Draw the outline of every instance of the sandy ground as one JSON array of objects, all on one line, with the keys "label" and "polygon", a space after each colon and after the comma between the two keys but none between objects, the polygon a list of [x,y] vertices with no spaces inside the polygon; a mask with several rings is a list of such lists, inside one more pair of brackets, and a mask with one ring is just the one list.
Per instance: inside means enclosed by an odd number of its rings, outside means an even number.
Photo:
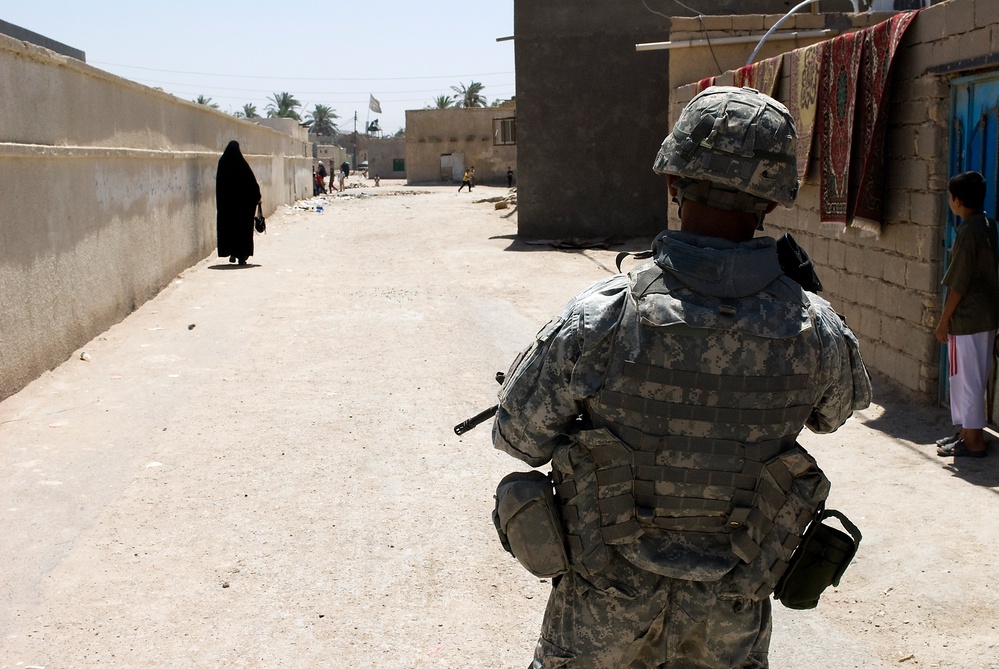
[{"label": "sandy ground", "polygon": [[[527,467],[491,448],[488,425],[457,438],[452,425],[495,402],[495,376],[575,291],[613,271],[615,250],[566,251],[516,241],[516,212],[475,201],[508,191],[482,186],[458,196],[452,187],[412,188],[384,179],[380,188],[353,189],[324,203],[324,212],[285,208],[271,216],[248,267],[238,268],[212,256],[188,270],[155,298],[0,406],[0,667],[301,667],[472,668],[525,667],[530,659],[550,584],[531,576],[501,550],[489,518],[495,484],[505,473]],[[838,589],[827,591],[817,610],[795,613],[776,604],[772,667],[835,669],[881,667],[999,668],[999,586],[995,579],[999,541],[999,455],[954,466],[927,445],[950,430],[947,412],[897,397],[878,382],[876,403],[832,436],[802,436],[833,482],[830,505],[847,513],[865,532],[860,552]]]}]

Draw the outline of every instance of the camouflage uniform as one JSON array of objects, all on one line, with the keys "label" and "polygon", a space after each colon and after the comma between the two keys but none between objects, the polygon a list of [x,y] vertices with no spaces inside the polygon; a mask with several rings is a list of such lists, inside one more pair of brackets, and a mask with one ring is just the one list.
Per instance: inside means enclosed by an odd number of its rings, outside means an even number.
[{"label": "camouflage uniform", "polygon": [[[738,242],[666,230],[653,243],[653,259],[628,274],[607,278],[580,293],[548,324],[506,377],[493,429],[494,446],[535,467],[551,462],[571,569],[554,582],[532,668],[622,669],[766,667],[770,636],[770,596],[802,532],[829,489],[828,480],[795,440],[803,425],[818,433],[831,432],[870,402],[871,388],[855,337],[826,301],[783,276],[772,237]],[[665,144],[656,169],[683,176],[687,159],[733,177],[690,189],[690,196],[717,208],[763,212],[756,195],[789,205],[796,195],[786,176],[766,182],[784,169],[783,151],[769,151],[769,134],[784,140],[779,104],[767,98],[766,110],[739,104],[744,92],[725,88],[722,96],[709,99],[717,120],[684,127],[683,116]],[[726,134],[744,131],[750,114],[758,136]],[[747,171],[745,155],[765,154]],[[758,188],[743,188],[748,177]]]},{"label": "camouflage uniform", "polygon": [[[790,437],[797,434],[803,422],[815,432],[830,432],[870,401],[870,385],[854,336],[824,299],[797,288],[781,275],[772,238],[763,237],[739,244],[667,230],[655,240],[655,260],[625,275],[612,276],[577,295],[556,318],[544,327],[503,386],[493,436],[496,447],[536,467],[552,461],[557,471],[583,445],[592,446],[594,439],[625,438],[631,427],[619,422],[604,398],[618,379],[609,373],[616,360],[642,360],[641,335],[684,341],[668,331],[691,327],[681,319],[695,320],[699,300],[725,301],[744,330],[728,343],[711,332],[696,334],[704,343],[695,349],[688,338],[663,365],[669,369],[738,374],[740,365],[756,366],[764,349],[770,354],[763,364],[778,374],[791,370],[808,382],[797,392],[807,406]],[[611,547],[604,559],[588,566],[585,556],[574,556],[575,568],[559,579],[551,595],[534,667],[625,667],[765,667],[770,631],[769,585],[756,592],[765,577],[736,560],[727,546],[700,535],[684,536],[648,526],[635,539]],[[645,434],[731,439],[753,442],[760,425],[745,425],[737,436],[738,423],[667,417],[663,421],[642,427]],[[635,297],[635,281],[651,273],[691,284],[675,286],[668,296]],[[713,405],[711,391],[678,391],[673,413],[685,405]],[[658,268],[705,266],[713,262],[719,271],[711,282]],[[799,301],[799,316],[788,329],[785,307],[771,295],[778,290]],[[744,408],[768,410],[769,394],[746,392]],[[689,463],[674,449],[673,464],[696,470],[705,456],[689,455]],[[782,318],[785,332],[775,332],[773,323]],[[800,352],[787,348],[796,341]],[[650,317],[660,321],[650,328]]]}]

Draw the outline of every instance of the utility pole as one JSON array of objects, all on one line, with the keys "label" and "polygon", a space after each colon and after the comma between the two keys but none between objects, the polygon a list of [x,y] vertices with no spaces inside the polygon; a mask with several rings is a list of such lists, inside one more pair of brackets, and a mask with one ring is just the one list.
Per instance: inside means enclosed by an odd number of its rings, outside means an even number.
[{"label": "utility pole", "polygon": [[357,136],[357,114],[355,110],[354,117],[353,144],[352,159],[352,165],[351,163],[352,170],[356,170],[357,168],[356,152]]}]

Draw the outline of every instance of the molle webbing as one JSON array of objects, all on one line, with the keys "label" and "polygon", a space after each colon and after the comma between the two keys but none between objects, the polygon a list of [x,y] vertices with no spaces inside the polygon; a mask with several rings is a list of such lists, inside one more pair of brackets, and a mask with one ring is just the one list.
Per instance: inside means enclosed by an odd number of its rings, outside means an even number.
[{"label": "molle webbing", "polygon": [[809,375],[761,376],[739,376],[686,371],[652,366],[626,360],[622,372],[623,376],[634,380],[651,382],[660,385],[711,391],[764,393],[769,392],[783,392],[807,389],[809,381]]},{"label": "molle webbing", "polygon": [[803,425],[811,413],[812,407],[808,405],[800,405],[777,409],[760,409],[706,406],[699,404],[686,404],[649,399],[604,389],[600,391],[597,401],[603,406],[620,409],[648,417],[654,417],[678,421],[695,421],[744,425],[772,425],[790,423]]}]

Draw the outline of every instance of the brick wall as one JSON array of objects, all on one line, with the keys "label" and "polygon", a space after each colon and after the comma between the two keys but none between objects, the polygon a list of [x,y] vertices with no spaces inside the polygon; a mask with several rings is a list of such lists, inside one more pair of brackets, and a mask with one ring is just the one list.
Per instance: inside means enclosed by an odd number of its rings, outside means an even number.
[{"label": "brick wall", "polygon": [[[825,289],[823,294],[844,317],[859,338],[867,366],[901,388],[933,401],[938,395],[940,349],[932,333],[941,307],[939,283],[943,273],[943,244],[947,212],[946,187],[949,176],[950,83],[955,77],[999,69],[993,54],[999,53],[999,3],[994,0],[950,0],[925,9],[912,24],[896,56],[890,101],[886,182],[886,222],[879,237],[862,234],[858,229],[827,226],[819,223],[818,168],[814,165],[819,146],[814,147],[809,174],[793,209],[779,208],[767,218],[767,234],[775,236],[789,230],[814,260]],[[671,98],[671,120],[695,93],[693,84],[674,89]],[[786,74],[775,96],[786,101]],[[719,79],[719,83],[732,83],[731,71]],[[791,42],[783,42],[787,50],[798,47]],[[675,226],[675,210],[670,213]]]}]

